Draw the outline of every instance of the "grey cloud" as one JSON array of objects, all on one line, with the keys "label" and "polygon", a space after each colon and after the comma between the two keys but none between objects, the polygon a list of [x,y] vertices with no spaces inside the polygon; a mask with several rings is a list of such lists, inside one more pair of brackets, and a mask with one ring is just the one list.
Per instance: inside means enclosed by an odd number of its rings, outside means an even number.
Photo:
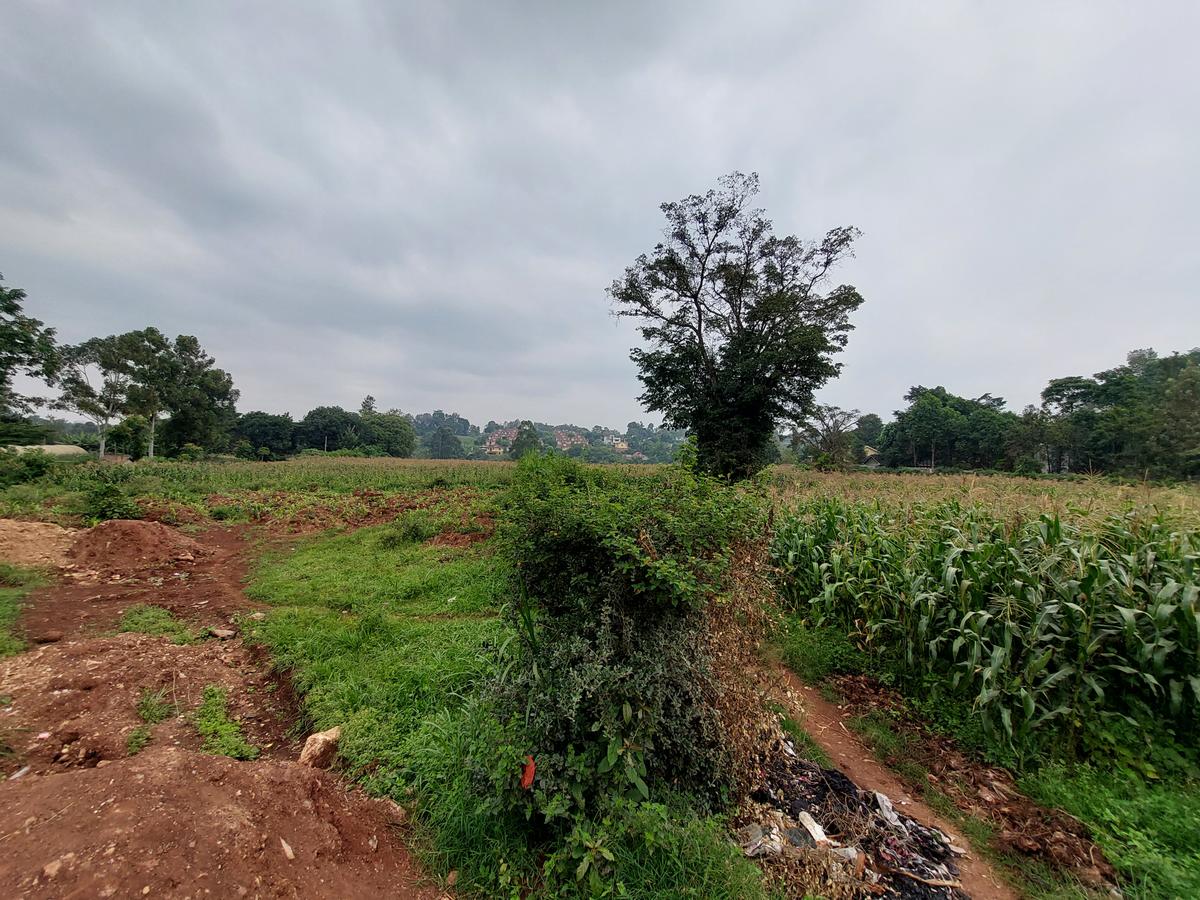
[{"label": "grey cloud", "polygon": [[1058,4],[742,4],[390,3],[10,4],[0,36],[0,270],[68,340],[145,325],[197,334],[242,387],[243,407],[303,411],[320,403],[353,404],[368,391],[388,407],[456,409],[476,420],[517,417],[618,424],[645,417],[628,351],[637,335],[610,318],[603,288],[659,236],[658,203],[706,188],[732,168],[761,172],[764,204],[780,229],[813,237],[840,223],[864,230],[857,257],[840,275],[866,295],[839,379],[823,392],[824,400],[888,414],[914,382],[1006,396],[1015,407],[1034,400],[1047,378],[1110,367],[1131,347],[1185,348],[1197,343],[1200,181],[1193,170],[1200,142],[1200,63],[1190,47],[1200,13],[1187,2],[1142,7],[1082,1]]}]

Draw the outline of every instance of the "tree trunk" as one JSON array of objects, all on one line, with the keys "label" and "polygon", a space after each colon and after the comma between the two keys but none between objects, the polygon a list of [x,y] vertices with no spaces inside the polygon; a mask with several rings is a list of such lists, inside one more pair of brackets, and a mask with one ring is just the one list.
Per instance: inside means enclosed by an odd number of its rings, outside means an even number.
[{"label": "tree trunk", "polygon": [[935,467],[935,443],[931,443],[931,472]]},{"label": "tree trunk", "polygon": [[155,452],[155,437],[157,418],[156,413],[150,417],[149,424],[148,450],[147,457],[153,460]]},{"label": "tree trunk", "polygon": [[105,453],[107,431],[106,427],[99,430],[98,459],[103,460]]}]

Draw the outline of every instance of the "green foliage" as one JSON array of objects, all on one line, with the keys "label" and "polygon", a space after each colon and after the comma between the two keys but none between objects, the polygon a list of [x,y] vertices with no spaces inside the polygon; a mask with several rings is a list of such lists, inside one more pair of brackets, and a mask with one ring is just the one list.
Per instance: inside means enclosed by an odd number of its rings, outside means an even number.
[{"label": "green foliage", "polygon": [[136,503],[116,484],[98,484],[84,495],[81,512],[90,523],[115,519],[140,519],[142,514]]},{"label": "green foliage", "polygon": [[202,751],[241,760],[252,760],[259,756],[259,749],[246,741],[238,725],[229,718],[227,709],[228,697],[227,690],[213,683],[203,688],[201,705],[194,714],[193,721],[203,740]]},{"label": "green foliage", "polygon": [[143,722],[149,725],[157,724],[175,715],[176,711],[176,704],[167,697],[167,688],[162,688],[157,691],[143,690],[137,704],[137,711]]},{"label": "green foliage", "polygon": [[45,582],[42,573],[0,562],[0,658],[20,652],[25,648],[25,643],[18,635],[15,629],[17,619],[21,609],[21,601],[28,592]]},{"label": "green foliage", "polygon": [[783,624],[775,638],[785,664],[805,681],[814,684],[831,675],[842,674],[858,674],[868,670],[869,664],[868,655],[855,647],[846,631],[839,627],[817,627],[807,624],[799,617],[791,617]]},{"label": "green foliage", "polygon": [[203,460],[206,454],[204,448],[194,443],[189,442],[182,444],[174,455],[176,459],[186,462],[193,462]]},{"label": "green foliage", "polygon": [[129,756],[135,756],[148,745],[152,737],[152,731],[148,725],[143,724],[134,728],[129,734],[126,741],[126,749]]},{"label": "green foliage", "polygon": [[794,236],[776,237],[770,221],[749,205],[758,191],[758,176],[735,173],[720,179],[719,189],[661,205],[667,221],[664,237],[649,254],[642,254],[608,290],[618,315],[641,319],[640,333],[650,349],[637,348],[630,353],[645,389],[640,399],[648,409],[664,412],[667,425],[686,429],[698,437],[701,464],[709,473],[742,478],[770,463],[776,421],[802,419],[812,406],[814,391],[839,371],[832,357],[844,347],[850,327],[848,315],[863,302],[856,289],[846,285],[820,292],[831,268],[849,255],[858,232],[852,228],[834,228],[820,242],[804,242]]},{"label": "green foliage", "polygon": [[541,437],[532,422],[528,421],[521,422],[516,435],[509,450],[509,456],[514,460],[519,459],[531,453],[539,453],[544,447]]},{"label": "green foliage", "polygon": [[[255,458],[264,447],[267,451],[266,458],[283,458],[294,450],[296,426],[289,414],[276,415],[258,411],[253,411],[240,415],[234,428],[235,454],[242,458]],[[238,450],[244,444],[249,448],[246,452]]]},{"label": "green foliage", "polygon": [[15,392],[13,386],[14,376],[50,377],[53,373],[56,365],[54,329],[45,327],[41,321],[26,315],[23,310],[26,294],[22,289],[5,287],[0,273],[0,419],[8,419],[30,411],[34,401]]},{"label": "green foliage", "polygon": [[57,463],[56,459],[41,451],[36,450],[20,451],[0,448],[0,488],[26,483],[39,479],[51,471]]},{"label": "green foliage", "polygon": [[1195,837],[1200,833],[1200,783],[1178,777],[1146,782],[1135,772],[1117,772],[1090,766],[1048,766],[1021,779],[1020,785],[1036,802],[1063,809],[1088,823],[1106,855],[1123,874],[1122,892],[1129,898],[1200,897],[1200,848]]},{"label": "green foliage", "polygon": [[773,553],[782,571],[781,594],[811,624],[852,634],[919,692],[939,692],[973,703],[990,735],[1023,755],[1044,751],[1114,755],[1152,774],[1151,760],[1170,769],[1188,765],[1171,747],[1195,747],[1200,719],[1200,614],[1196,568],[1200,543],[1196,533],[1146,514],[1112,515],[1085,529],[1052,515],[1010,526],[995,520],[987,510],[953,501],[902,508],[828,498],[805,502],[778,530]]},{"label": "green foliage", "polygon": [[717,806],[731,782],[725,745],[710,699],[713,687],[704,638],[704,608],[726,589],[732,548],[760,533],[763,518],[754,497],[680,468],[641,478],[623,477],[556,457],[524,459],[511,491],[503,536],[506,554],[517,577],[517,598],[506,611],[521,641],[495,694],[498,715],[506,722],[520,721],[524,748],[537,761],[537,784],[527,793],[510,784],[509,798],[553,828],[565,829],[613,798],[645,799],[670,784],[693,795],[701,805]]},{"label": "green foliage", "polygon": [[466,456],[461,440],[448,425],[442,425],[430,435],[428,443],[430,457],[434,459],[460,459]]},{"label": "green foliage", "polygon": [[138,604],[126,610],[118,624],[118,633],[140,633],[157,636],[167,636],[176,644],[187,644],[196,640],[196,636],[187,626],[180,622],[166,609],[150,605]]}]

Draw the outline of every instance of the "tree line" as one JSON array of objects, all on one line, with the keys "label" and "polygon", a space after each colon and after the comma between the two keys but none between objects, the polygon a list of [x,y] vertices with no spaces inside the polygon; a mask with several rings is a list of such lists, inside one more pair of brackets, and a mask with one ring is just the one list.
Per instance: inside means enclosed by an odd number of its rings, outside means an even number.
[{"label": "tree line", "polygon": [[1004,399],[987,394],[972,399],[958,396],[941,387],[914,386],[903,396],[907,404],[885,426],[877,416],[825,406],[817,408],[792,436],[791,445],[816,464],[835,466],[872,461],[888,467],[987,469],[1023,473],[1109,473],[1142,478],[1181,479],[1200,477],[1200,349],[1160,356],[1152,348],[1129,352],[1125,364],[1088,376],[1071,376],[1051,380],[1041,394],[1041,405],[1029,405],[1019,414],[1007,409]]}]

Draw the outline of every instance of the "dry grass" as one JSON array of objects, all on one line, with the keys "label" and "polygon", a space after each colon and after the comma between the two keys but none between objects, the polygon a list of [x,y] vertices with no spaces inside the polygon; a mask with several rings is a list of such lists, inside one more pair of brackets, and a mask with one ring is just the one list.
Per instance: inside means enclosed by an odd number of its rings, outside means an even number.
[{"label": "dry grass", "polygon": [[1160,512],[1174,521],[1190,524],[1200,523],[1200,486],[1186,484],[1171,486],[1118,484],[1099,477],[1081,477],[1073,480],[1039,479],[1002,475],[964,474],[920,474],[876,472],[822,473],[781,465],[772,470],[772,485],[783,509],[789,509],[799,500],[829,496],[848,501],[878,502],[890,506],[913,506],[953,499],[965,504],[988,506],[999,520],[1024,520],[1044,513],[1057,514],[1065,521],[1082,522],[1135,508]]}]

